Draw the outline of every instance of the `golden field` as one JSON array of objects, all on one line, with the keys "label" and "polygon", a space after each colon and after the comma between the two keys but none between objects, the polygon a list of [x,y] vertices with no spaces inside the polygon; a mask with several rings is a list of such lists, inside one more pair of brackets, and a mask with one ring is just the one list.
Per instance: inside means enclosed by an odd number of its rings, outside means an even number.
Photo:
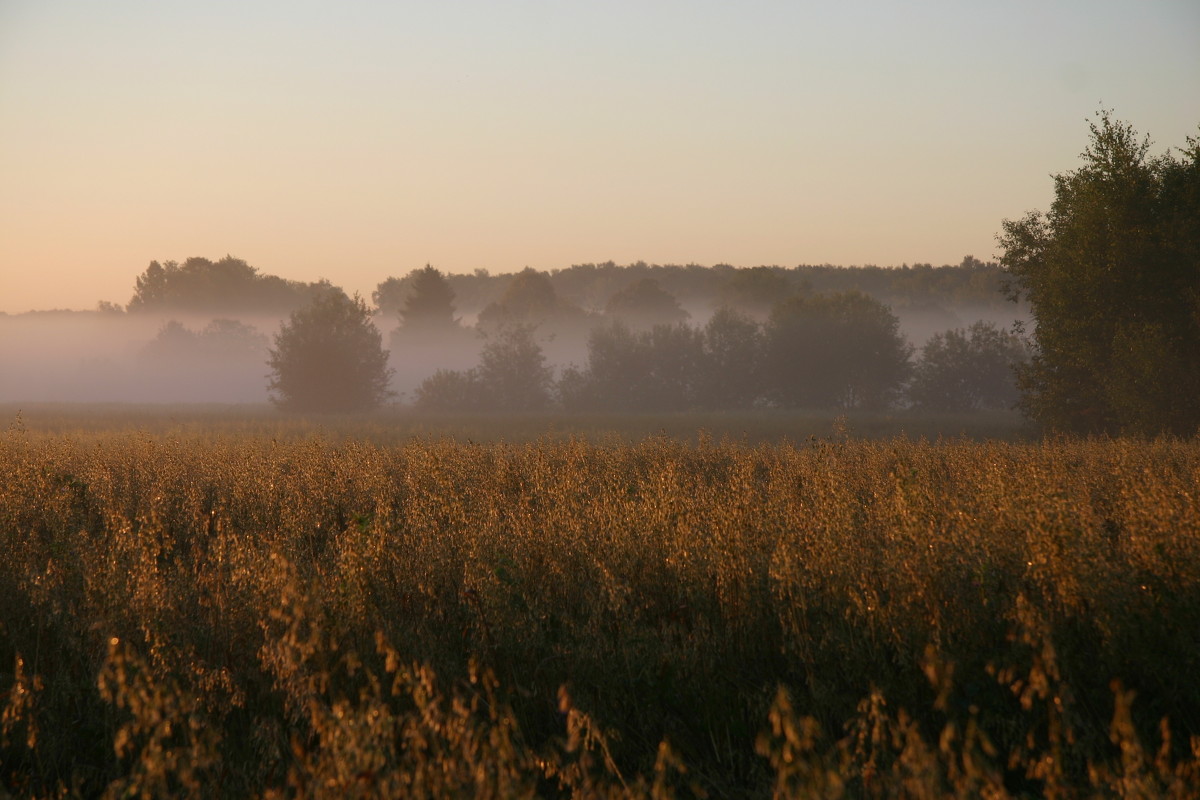
[{"label": "golden field", "polygon": [[43,432],[15,424],[0,438],[0,786],[11,796],[382,797],[709,797],[1198,796],[1200,783],[1200,449],[1198,440],[1055,440],[1015,443],[827,437],[794,444],[548,439],[515,445],[423,438],[378,442],[366,437],[174,432]]}]

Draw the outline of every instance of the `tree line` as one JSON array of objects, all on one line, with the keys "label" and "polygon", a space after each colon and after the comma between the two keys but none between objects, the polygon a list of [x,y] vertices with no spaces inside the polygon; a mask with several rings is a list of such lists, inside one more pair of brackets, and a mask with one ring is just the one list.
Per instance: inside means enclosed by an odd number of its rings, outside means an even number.
[{"label": "tree line", "polygon": [[[946,411],[1012,407],[1016,400],[1013,368],[1028,357],[1023,338],[985,323],[933,336],[914,365],[914,350],[900,332],[898,319],[885,304],[856,291],[825,293],[799,292],[777,303],[764,322],[724,306],[702,326],[689,326],[677,301],[649,278],[616,293],[607,304],[605,319],[588,330],[586,362],[554,372],[538,339],[579,321],[581,311],[559,300],[543,275],[530,271],[517,277],[501,300],[481,313],[479,328],[483,341],[477,366],[464,370],[438,369],[415,390],[414,405],[423,410],[532,412],[556,408],[568,411],[662,412],[697,409],[798,408],[887,408],[902,404]],[[271,363],[277,377],[272,385],[282,405],[330,409],[329,385],[351,386],[347,370],[361,369],[375,381],[359,380],[362,391],[346,408],[364,408],[386,398],[386,356],[365,302],[330,292],[320,305],[294,317],[278,336]],[[393,340],[395,344],[461,335],[465,330],[457,316],[446,276],[429,266],[414,273]],[[326,352],[336,329],[348,333],[342,353]]]},{"label": "tree line", "polygon": [[[379,284],[372,308],[327,284],[291,284],[262,276],[237,259],[151,266],[138,282],[129,311],[176,308],[182,296],[213,299],[213,282],[237,282],[281,304],[310,298],[280,330],[270,354],[272,396],[281,406],[327,410],[371,407],[387,398],[387,355],[372,316],[382,310],[400,321],[389,337],[392,349],[404,349],[433,336],[483,336],[479,362],[471,369],[436,371],[416,390],[415,403],[426,408],[673,410],[686,408],[803,407],[883,408],[899,404],[942,410],[1002,406],[1012,402],[1049,431],[1195,435],[1200,429],[1200,139],[1188,137],[1186,147],[1151,158],[1149,140],[1103,110],[1092,124],[1080,168],[1056,175],[1051,210],[1003,221],[998,267],[967,257],[959,267],[910,266],[901,269],[759,268],[590,264],[550,273],[527,270],[512,276],[444,276],[430,266]],[[1033,320],[1030,339],[985,323],[935,334],[917,354],[899,333],[896,305],[952,296],[993,301],[1002,296],[1028,304]],[[586,361],[553,374],[542,346],[554,336],[586,336]],[[717,311],[705,325],[690,325],[687,306],[702,298]],[[454,305],[461,290],[478,310],[474,327],[463,324]],[[348,399],[308,393],[308,385],[342,385]]]},{"label": "tree line", "polygon": [[[686,307],[711,309],[727,306],[763,317],[778,298],[797,292],[829,293],[856,290],[896,308],[962,307],[997,308],[1005,306],[1003,271],[998,263],[984,262],[969,255],[956,265],[907,264],[896,267],[819,265],[735,267],[723,263],[714,266],[600,263],[579,265],[537,273],[544,277],[543,286],[563,303],[587,312],[601,312],[614,295],[648,279]],[[228,255],[216,261],[197,256],[182,261],[154,261],[136,278],[134,294],[124,306],[104,301],[99,307],[108,312],[196,313],[223,316],[289,314],[332,286],[328,280],[305,283],[262,273],[242,259]],[[460,312],[472,318],[503,302],[515,283],[522,283],[527,272],[495,275],[479,268],[472,273],[443,276]],[[382,317],[394,317],[404,308],[420,270],[416,270],[403,277],[386,277],[371,294],[372,312]]]}]

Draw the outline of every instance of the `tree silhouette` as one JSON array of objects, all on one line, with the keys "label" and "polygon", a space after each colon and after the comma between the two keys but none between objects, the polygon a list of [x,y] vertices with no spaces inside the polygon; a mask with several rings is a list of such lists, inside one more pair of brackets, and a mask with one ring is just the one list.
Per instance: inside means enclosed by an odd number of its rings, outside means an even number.
[{"label": "tree silhouette", "polygon": [[459,323],[455,316],[454,293],[443,274],[428,264],[424,268],[410,272],[411,287],[400,311],[401,329],[407,332],[437,333],[455,329]]},{"label": "tree silhouette", "polygon": [[382,337],[371,321],[369,309],[360,297],[349,298],[339,290],[330,290],[318,296],[308,305],[294,312],[278,333],[268,363],[272,371],[268,386],[275,404],[284,409],[324,412],[362,411],[376,407],[389,395],[388,384],[391,372],[387,367],[387,353],[382,346]]},{"label": "tree silhouette", "polygon": [[703,330],[703,355],[702,370],[697,381],[697,399],[701,405],[712,408],[728,409],[750,407],[761,394],[763,338],[760,326],[751,318],[723,306],[715,312]]},{"label": "tree silhouette", "polygon": [[588,342],[587,370],[573,369],[565,371],[558,387],[560,397],[567,410],[660,411],[683,410],[697,405],[697,381],[703,372],[704,354],[702,333],[684,324],[658,325],[647,331],[635,332],[619,322],[593,329]]},{"label": "tree silhouette", "polygon": [[1013,281],[1013,295],[1028,297],[1034,318],[1036,349],[1031,363],[1021,372],[1022,406],[1033,418],[1051,428],[1077,432],[1195,433],[1200,425],[1200,225],[1200,139],[1190,138],[1182,154],[1148,158],[1149,141],[1104,110],[1090,126],[1091,140],[1079,169],[1054,176],[1055,198],[1047,215],[1036,212],[1003,223],[1001,263]]},{"label": "tree silhouette", "polygon": [[136,280],[135,294],[127,305],[130,312],[174,311],[228,314],[247,312],[252,313],[286,313],[298,308],[317,294],[332,287],[325,281],[308,284],[260,274],[244,260],[227,256],[216,262],[200,257],[189,258],[182,264],[170,260],[162,264],[154,260]]},{"label": "tree silhouette", "polygon": [[513,326],[545,326],[551,328],[582,323],[588,317],[582,309],[558,296],[548,274],[528,268],[513,276],[500,299],[486,306],[479,314],[478,327],[485,332],[496,333]]},{"label": "tree silhouette", "polygon": [[515,326],[504,330],[489,341],[482,349],[477,375],[489,408],[512,411],[536,411],[545,409],[549,405],[552,370],[546,366],[545,355],[533,336],[533,328],[525,326]]},{"label": "tree silhouette", "polygon": [[658,282],[651,278],[644,278],[633,283],[613,295],[606,304],[605,313],[614,320],[634,328],[648,328],[662,324],[668,325],[684,322],[690,315],[680,305],[675,297],[662,289]]},{"label": "tree silhouette", "polygon": [[1014,333],[1003,331],[991,323],[981,321],[972,325],[968,330],[956,329],[935,334],[923,347],[908,393],[909,398],[916,407],[936,411],[964,411],[982,408],[1012,408],[1019,398],[1016,383],[1016,369],[1028,360],[1028,349],[1023,339]]},{"label": "tree silhouette", "polygon": [[799,295],[779,304],[772,313],[766,332],[765,377],[766,388],[776,402],[787,407],[851,407],[884,408],[895,400],[910,371],[911,348],[900,334],[898,319],[886,305],[857,291],[825,295]]},{"label": "tree silhouette", "polygon": [[810,288],[806,280],[789,280],[785,271],[776,268],[757,267],[732,270],[717,288],[716,299],[722,305],[749,315],[760,320],[764,320],[779,301],[799,291],[807,293]]},{"label": "tree silhouette", "polygon": [[416,406],[424,410],[453,411],[477,410],[516,411],[541,411],[551,403],[552,370],[546,366],[544,353],[533,337],[533,329],[524,325],[504,329],[492,337],[482,349],[479,366],[466,371],[439,370],[424,381],[415,393]]}]

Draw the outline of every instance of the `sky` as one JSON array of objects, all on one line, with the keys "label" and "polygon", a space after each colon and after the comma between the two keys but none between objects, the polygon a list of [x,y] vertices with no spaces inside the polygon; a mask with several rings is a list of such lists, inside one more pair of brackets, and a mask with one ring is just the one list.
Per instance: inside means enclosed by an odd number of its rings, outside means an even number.
[{"label": "sky", "polygon": [[965,255],[994,259],[1001,222],[1050,205],[1053,174],[1073,169],[1087,143],[1088,123],[1102,106],[1152,138],[1156,154],[1200,134],[1200,7],[1195,0],[985,2],[896,2],[440,0],[436,2],[206,0],[0,0],[0,311],[95,307],[100,300],[125,304],[148,262],[235,255],[266,273],[306,282],[323,278],[367,298],[378,283],[429,263],[446,272],[547,270],[600,261],[753,265],[959,263]]}]

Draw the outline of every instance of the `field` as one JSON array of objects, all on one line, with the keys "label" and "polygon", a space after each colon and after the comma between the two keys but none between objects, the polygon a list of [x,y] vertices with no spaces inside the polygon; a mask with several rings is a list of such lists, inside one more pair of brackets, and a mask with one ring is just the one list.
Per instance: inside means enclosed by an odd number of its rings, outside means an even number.
[{"label": "field", "polygon": [[423,413],[404,408],[387,408],[370,414],[306,416],[282,413],[268,405],[238,404],[161,405],[45,403],[30,405],[0,403],[0,421],[7,423],[21,416],[21,427],[32,433],[59,435],[136,432],[160,436],[200,438],[245,436],[289,441],[317,437],[332,441],[358,440],[380,445],[406,444],[414,439],[450,439],[462,442],[536,442],[549,438],[585,440],[596,443],[635,443],[655,435],[695,443],[704,438],[752,444],[785,441],[796,443],[832,436],[872,438],[966,438],[1017,441],[1033,436],[1027,424],[1017,412],[1001,411],[933,415],[902,411],[841,413],[829,410],[795,411],[768,410],[645,414],[605,413]]},{"label": "field", "polygon": [[383,421],[311,423],[268,416],[130,420],[116,409],[88,418],[70,408],[15,415],[0,443],[0,786],[12,796],[560,796],[585,797],[1198,796],[1200,766],[1200,440],[1021,440],[1011,425],[1007,442],[857,437],[870,421],[823,420],[788,440],[725,429],[684,440],[639,434],[643,421],[606,435],[564,429],[554,438],[522,437],[520,420],[502,436],[482,436],[486,420],[419,422],[399,432]]}]

